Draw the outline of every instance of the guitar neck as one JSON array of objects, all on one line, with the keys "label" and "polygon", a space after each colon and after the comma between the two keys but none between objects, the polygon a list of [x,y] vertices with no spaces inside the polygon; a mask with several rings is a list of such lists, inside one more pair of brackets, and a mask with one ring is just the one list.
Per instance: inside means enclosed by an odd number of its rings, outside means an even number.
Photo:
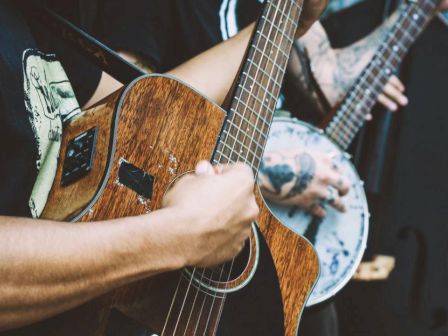
[{"label": "guitar neck", "polygon": [[229,114],[216,151],[213,159],[214,163],[245,162],[253,168],[254,174],[258,171],[276,106],[298,23],[302,7],[303,0],[267,0],[255,29],[231,100]]},{"label": "guitar neck", "polygon": [[399,16],[396,22],[385,36],[378,50],[370,63],[356,81],[333,118],[325,129],[326,135],[343,149],[347,149],[350,144],[357,133],[363,125],[366,117],[370,112],[375,104],[379,95],[383,90],[391,75],[401,62],[411,46],[436,13],[438,0],[417,0],[413,1],[407,1],[400,10]]}]

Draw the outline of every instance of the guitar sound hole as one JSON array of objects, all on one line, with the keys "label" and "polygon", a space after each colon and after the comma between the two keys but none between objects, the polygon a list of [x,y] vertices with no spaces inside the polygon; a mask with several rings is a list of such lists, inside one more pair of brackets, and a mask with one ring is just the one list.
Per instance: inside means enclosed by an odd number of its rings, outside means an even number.
[{"label": "guitar sound hole", "polygon": [[234,280],[240,276],[244,271],[249,261],[249,255],[250,251],[248,242],[246,243],[241,253],[235,258],[233,262],[231,261],[208,270],[208,272],[205,272],[207,281],[220,282],[226,283]]},{"label": "guitar sound hole", "polygon": [[247,241],[242,251],[235,259],[215,267],[209,268],[189,268],[185,270],[184,275],[190,281],[193,274],[193,282],[203,290],[207,292],[212,291],[219,290],[223,291],[230,290],[240,285],[239,279],[247,272],[251,257],[251,245],[249,241]]}]

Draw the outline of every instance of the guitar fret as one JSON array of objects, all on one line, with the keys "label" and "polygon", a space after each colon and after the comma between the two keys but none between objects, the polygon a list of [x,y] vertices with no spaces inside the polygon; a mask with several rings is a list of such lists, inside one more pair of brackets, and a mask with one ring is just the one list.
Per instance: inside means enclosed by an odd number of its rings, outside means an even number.
[{"label": "guitar fret", "polygon": [[254,37],[249,52],[249,56],[245,62],[231,105],[228,119],[215,155],[220,155],[222,160],[244,160],[252,163],[256,175],[264,148],[280,91],[282,82],[293,41],[293,37],[297,24],[292,18],[298,18],[300,7],[292,0],[279,1],[274,4],[268,0],[265,4],[265,8],[256,29]]},{"label": "guitar fret", "polygon": [[[240,157],[244,158],[245,161],[249,162],[253,161],[253,157],[254,158],[258,158],[262,157],[258,154],[258,150],[256,151],[254,151],[248,148],[244,147],[244,148],[239,151],[239,152],[232,149],[232,153],[234,152],[238,154]],[[230,147],[226,144],[225,143],[224,148],[228,148]],[[250,161],[249,158],[251,156],[252,158]],[[261,153],[263,152],[262,150]],[[250,155],[249,157],[249,153]]]},{"label": "guitar fret", "polygon": [[[234,152],[230,153],[230,156],[229,156],[222,152],[218,150],[216,152],[219,156],[217,163],[228,163],[243,162],[247,162],[245,158]],[[223,158],[227,160],[228,161],[224,162],[222,160]]]},{"label": "guitar fret", "polygon": [[[270,121],[269,121],[260,114],[258,115],[257,116],[255,128],[259,129],[258,125],[261,123],[261,125],[260,126],[264,128],[265,126],[269,126],[270,125]],[[253,111],[253,113],[257,113],[249,106],[247,106],[247,109],[249,109]],[[238,99],[236,99],[242,103],[240,104],[245,104],[245,103]]]},{"label": "guitar fret", "polygon": [[[273,4],[273,7],[277,9],[280,14],[288,19],[290,19],[289,20],[295,28],[294,29],[294,33],[297,26],[297,22],[291,19],[289,15],[288,17],[285,12],[286,11],[280,10],[280,8],[275,4]],[[296,2],[297,1],[287,1],[292,5],[296,5],[298,8],[300,14],[301,8]],[[289,10],[292,11],[292,8]]]},{"label": "guitar fret", "polygon": [[[249,87],[254,84],[258,84],[258,81],[253,78],[253,75],[252,77],[249,73],[245,72],[242,72],[243,76],[247,76],[252,82],[252,83]],[[273,82],[273,86],[274,84],[275,88],[272,89],[281,90],[281,86],[278,82],[274,81],[276,82]],[[247,87],[246,90],[248,90]]]},{"label": "guitar fret", "polygon": [[[286,22],[288,22],[294,27],[298,26],[296,25],[298,24],[289,17],[291,16],[287,16],[283,11],[281,12],[282,16],[286,19]],[[272,25],[278,29],[279,28],[275,25],[274,25],[273,21],[266,17],[267,16],[262,16],[262,18],[266,20],[268,23]],[[275,5],[273,5],[273,6],[279,8]]]},{"label": "guitar fret", "polygon": [[[251,162],[254,160],[248,160],[249,156],[245,156],[243,155],[248,153],[234,151],[235,150],[227,144],[223,144],[222,148],[218,149],[217,152],[221,156],[228,160],[228,162]],[[254,159],[261,160],[261,155],[252,151],[247,151],[252,154],[252,158]],[[228,153],[224,153],[223,149],[224,150],[228,150],[230,152]]]},{"label": "guitar fret", "polygon": [[[238,86],[240,89],[249,93],[249,97],[252,98],[261,105],[261,106],[269,111],[272,111],[270,110],[276,106],[271,107],[265,104],[270,104],[274,101],[267,98],[263,102],[261,99],[254,95],[244,87],[239,84]],[[260,111],[257,111],[245,103],[241,99],[237,97],[236,100],[240,102],[245,105],[245,106],[250,112],[255,113],[260,113]]]},{"label": "guitar fret", "polygon": [[420,7],[419,7],[414,8],[417,10],[415,11],[419,13],[417,13],[425,22],[428,18],[428,17],[425,12],[424,13]]},{"label": "guitar fret", "polygon": [[407,40],[408,38],[408,43],[410,44],[414,41],[414,37],[412,37],[406,29],[401,31],[405,34],[402,35],[406,35]]},{"label": "guitar fret", "polygon": [[266,97],[264,103],[260,98],[255,95],[249,90],[245,87],[240,84],[237,86],[239,87],[244,91],[248,93],[249,96],[255,100],[267,108],[269,108],[269,107],[264,105],[265,103],[269,103],[276,100],[277,98],[276,96],[271,93],[267,90],[263,90],[265,91],[263,93],[268,95],[271,100],[270,100],[267,98]]},{"label": "guitar fret", "polygon": [[[247,130],[250,129],[248,128],[245,130],[247,131],[245,131],[241,129],[241,125],[239,126],[238,126],[230,120],[226,122],[232,127],[237,128],[238,132],[243,134],[248,137],[254,137],[252,136],[256,133],[254,132],[258,132],[258,133],[257,137],[262,139],[263,141],[267,139],[267,135],[266,135],[256,127],[254,125],[252,128],[253,131],[252,134],[249,134]],[[223,130],[226,132],[227,132],[227,130]],[[264,125],[267,126],[267,124]]]},{"label": "guitar fret", "polygon": [[[284,71],[282,67],[281,67],[273,60],[268,56],[266,55],[264,55],[263,51],[261,51],[258,47],[254,45],[254,51],[255,51],[261,54],[263,58],[264,57],[268,59],[266,60],[271,63],[278,71],[282,72]],[[285,53],[279,49],[279,52],[284,56],[282,57],[287,57],[286,53]]]},{"label": "guitar fret", "polygon": [[[228,137],[232,138],[235,141],[242,146],[243,146],[249,150],[250,152],[251,150],[249,146],[248,146],[238,138],[239,137],[233,134],[228,130],[223,130],[223,133],[226,133]],[[254,142],[254,143],[258,148],[263,149],[263,146],[258,143],[259,142]],[[244,139],[252,139],[252,136],[249,136],[247,133]],[[239,133],[241,133],[240,130]]]},{"label": "guitar fret", "polygon": [[[289,55],[286,53],[277,45],[272,41],[262,32],[258,30],[256,32],[259,36],[258,35],[259,38],[257,42],[262,43],[263,41],[265,49],[279,51],[284,57],[289,58]],[[261,41],[260,42],[260,38],[261,37],[265,40]],[[263,51],[261,52],[265,53],[267,52],[267,50]],[[261,49],[259,48],[258,48],[259,50]]]},{"label": "guitar fret", "polygon": [[242,119],[240,124],[237,126],[237,123],[233,122],[233,120],[229,119],[227,122],[235,126],[240,128],[243,126],[243,120],[246,124],[246,126],[249,126],[253,128],[251,129],[256,129],[257,131],[257,126],[255,125],[243,115],[242,115],[236,110],[232,108],[231,110],[234,114],[236,116]]}]

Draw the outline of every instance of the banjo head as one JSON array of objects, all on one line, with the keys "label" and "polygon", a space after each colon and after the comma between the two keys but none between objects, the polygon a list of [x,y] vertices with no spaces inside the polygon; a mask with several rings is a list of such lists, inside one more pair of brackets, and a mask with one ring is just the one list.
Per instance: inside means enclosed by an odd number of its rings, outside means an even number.
[{"label": "banjo head", "polygon": [[304,147],[329,153],[337,153],[335,160],[339,165],[341,169],[351,182],[351,187],[349,192],[343,199],[347,209],[347,213],[341,213],[329,206],[326,207],[327,216],[318,224],[314,224],[315,230],[311,230],[313,217],[297,207],[279,205],[273,202],[265,200],[271,211],[286,227],[308,239],[316,249],[320,262],[320,276],[307,302],[308,307],[322,302],[334,296],[353,276],[362,258],[366,246],[368,230],[368,210],[366,196],[360,179],[353,165],[346,154],[317,128],[295,119],[289,118],[275,118],[271,128],[266,148],[266,152],[274,150],[287,149],[293,147]]}]

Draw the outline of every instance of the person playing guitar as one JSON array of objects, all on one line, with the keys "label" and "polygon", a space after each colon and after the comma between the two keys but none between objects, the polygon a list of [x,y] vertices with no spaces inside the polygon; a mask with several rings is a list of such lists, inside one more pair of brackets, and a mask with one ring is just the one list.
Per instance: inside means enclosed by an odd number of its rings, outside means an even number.
[{"label": "person playing guitar", "polygon": [[[249,234],[250,226],[258,212],[253,193],[253,176],[249,168],[240,164],[224,166],[217,172],[208,163],[200,162],[196,168],[196,174],[181,179],[165,196],[163,209],[144,215],[88,224],[71,225],[61,222],[25,218],[31,213],[38,214],[48,193],[48,176],[54,175],[54,164],[58,151],[57,142],[61,135],[61,120],[78,110],[70,84],[60,64],[53,55],[45,54],[37,50],[30,28],[12,0],[0,3],[1,45],[5,47],[0,53],[1,103],[0,107],[2,122],[2,181],[0,195],[0,266],[2,277],[0,292],[0,330],[8,330],[47,318],[76,306],[122,285],[156,274],[189,266],[205,267],[218,264],[238,254]],[[206,88],[205,93],[216,101],[222,101],[234,78],[251,32],[250,27],[231,39],[170,72],[192,85]],[[304,3],[301,25],[295,36],[302,36],[321,13],[326,4],[326,0],[309,0]],[[46,112],[61,113],[50,126]],[[221,69],[211,80],[209,74]]]}]

